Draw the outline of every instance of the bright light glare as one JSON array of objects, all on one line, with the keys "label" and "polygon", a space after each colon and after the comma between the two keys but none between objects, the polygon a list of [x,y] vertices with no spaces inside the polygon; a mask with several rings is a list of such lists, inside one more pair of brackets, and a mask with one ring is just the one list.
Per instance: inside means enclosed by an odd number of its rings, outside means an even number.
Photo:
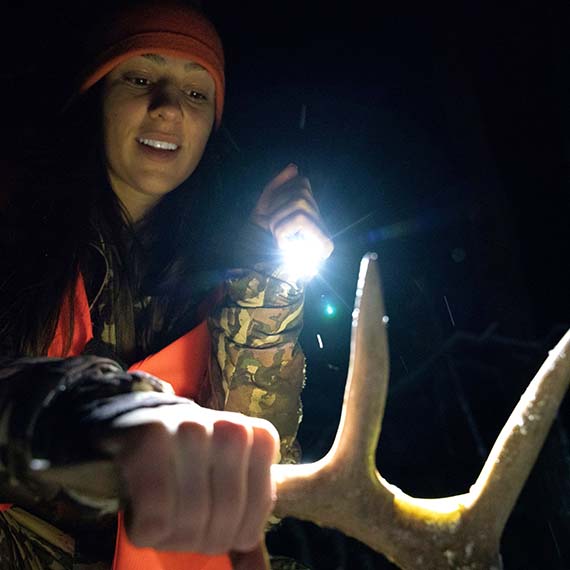
[{"label": "bright light glare", "polygon": [[335,314],[335,309],[332,305],[328,304],[327,304],[325,308],[325,311],[327,315],[332,316]]},{"label": "bright light glare", "polygon": [[314,237],[300,233],[296,233],[285,240],[281,247],[283,265],[283,269],[289,278],[294,280],[303,279],[307,280],[317,275],[321,265],[325,258],[323,245]]}]

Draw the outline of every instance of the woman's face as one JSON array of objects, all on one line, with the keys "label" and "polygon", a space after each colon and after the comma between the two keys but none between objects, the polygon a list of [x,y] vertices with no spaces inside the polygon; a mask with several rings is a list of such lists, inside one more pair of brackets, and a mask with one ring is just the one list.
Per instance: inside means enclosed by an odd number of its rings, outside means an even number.
[{"label": "woman's face", "polygon": [[215,86],[212,77],[202,66],[184,59],[149,54],[132,58],[120,64],[106,76],[103,93],[103,129],[106,160],[111,185],[135,222],[163,196],[178,186],[192,174],[200,160],[213,127]]}]

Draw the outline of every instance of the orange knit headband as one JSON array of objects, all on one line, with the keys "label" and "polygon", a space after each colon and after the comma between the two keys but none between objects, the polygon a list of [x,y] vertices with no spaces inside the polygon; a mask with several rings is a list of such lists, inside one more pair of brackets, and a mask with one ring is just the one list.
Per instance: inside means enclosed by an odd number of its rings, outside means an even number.
[{"label": "orange knit headband", "polygon": [[153,53],[166,56],[187,58],[203,66],[211,75],[215,84],[215,124],[218,128],[221,121],[224,102],[225,85],[224,70],[224,55],[221,41],[214,27],[200,12],[188,7],[166,3],[136,7],[120,13],[98,41],[98,55],[81,82],[79,90],[82,94],[120,63],[135,56]]}]

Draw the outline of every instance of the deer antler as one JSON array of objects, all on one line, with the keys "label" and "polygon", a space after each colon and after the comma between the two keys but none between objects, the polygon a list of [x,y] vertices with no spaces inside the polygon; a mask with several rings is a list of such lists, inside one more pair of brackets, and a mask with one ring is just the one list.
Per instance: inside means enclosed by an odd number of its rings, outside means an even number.
[{"label": "deer antler", "polygon": [[291,516],[335,528],[365,543],[405,570],[429,569],[434,570],[498,570],[502,568],[499,545],[503,528],[533,466],[570,382],[570,330],[563,338],[547,359],[521,398],[499,436],[476,482],[467,494],[437,499],[420,499],[409,496],[382,478],[376,469],[375,456],[385,404],[389,370],[387,339],[380,279],[375,254],[368,254],[361,263],[353,316],[350,363],[342,415],[335,442],[327,455],[315,463],[296,466],[273,465],[278,497],[276,512],[279,516]]},{"label": "deer antler", "polygon": [[[335,528],[359,540],[384,555],[404,570],[500,570],[502,566],[499,545],[504,526],[541,448],[570,382],[570,330],[566,333],[540,369],[521,398],[500,434],[476,482],[466,494],[436,499],[422,499],[411,497],[382,478],[376,469],[375,456],[384,410],[388,382],[389,364],[383,301],[376,255],[368,254],[361,263],[352,328],[351,357],[341,421],[333,447],[323,459],[311,464],[273,466],[278,498],[275,511],[280,517],[291,516]],[[118,497],[118,488],[115,473],[109,461],[100,461],[87,464],[39,470],[36,478],[47,483],[65,483],[67,487],[105,498]]]}]

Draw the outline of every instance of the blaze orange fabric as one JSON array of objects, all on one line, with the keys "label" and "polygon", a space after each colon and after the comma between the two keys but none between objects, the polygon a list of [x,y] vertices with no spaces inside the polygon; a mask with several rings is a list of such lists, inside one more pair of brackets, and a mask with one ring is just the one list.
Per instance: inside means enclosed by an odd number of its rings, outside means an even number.
[{"label": "blaze orange fabric", "polygon": [[117,537],[113,570],[233,570],[228,555],[216,556],[210,556],[191,553],[161,552],[148,548],[137,548],[130,543],[125,531],[122,514],[119,513],[119,531]]},{"label": "blaze orange fabric", "polygon": [[[210,347],[210,339],[206,323],[202,321],[198,326],[160,351],[133,365],[129,370],[142,370],[169,382],[173,387],[176,394],[190,398],[196,398],[201,390],[201,382],[205,377],[209,361]],[[116,544],[113,570],[231,570],[232,568],[228,555],[210,556],[191,553],[161,552],[148,548],[137,548],[131,543],[126,535],[122,513],[119,513],[119,527]]]},{"label": "blaze orange fabric", "polygon": [[80,355],[86,345],[92,338],[92,326],[87,296],[83,277],[80,273],[76,285],[74,304],[74,324],[72,341],[68,351],[64,353],[64,340],[67,336],[70,323],[71,305],[66,299],[61,308],[60,315],[55,334],[47,354],[50,357],[71,357]]},{"label": "blaze orange fabric", "polygon": [[[185,335],[160,351],[133,365],[130,370],[142,370],[169,382],[177,394],[186,397],[195,397],[199,392],[208,366],[210,346],[208,330],[204,321]],[[232,570],[232,566],[228,555],[212,556],[191,553],[161,552],[148,548],[137,548],[129,541],[125,531],[122,513],[119,513],[119,522],[113,566],[113,570]],[[75,298],[74,333],[70,349],[65,356],[71,357],[81,354],[84,346],[92,337],[92,329],[88,301],[81,274],[76,287]],[[61,356],[65,331],[68,324],[70,307],[62,309],[54,339],[48,352],[49,356]],[[12,505],[0,505],[0,510],[7,510]]]},{"label": "blaze orange fabric", "polygon": [[142,370],[168,382],[172,385],[176,394],[189,398],[197,398],[202,387],[201,382],[205,378],[208,366],[210,351],[210,339],[206,321],[202,321],[199,325],[157,353],[150,356],[131,366],[128,370]]},{"label": "blaze orange fabric", "polygon": [[150,53],[187,59],[199,64],[209,72],[215,84],[215,124],[218,128],[221,122],[225,95],[224,54],[221,40],[215,28],[202,13],[190,7],[162,2],[158,10],[155,2],[143,2],[123,9],[113,16],[107,27],[97,36],[92,36],[90,50],[96,57],[92,66],[83,76],[79,92],[83,93],[118,65],[130,58]]}]

